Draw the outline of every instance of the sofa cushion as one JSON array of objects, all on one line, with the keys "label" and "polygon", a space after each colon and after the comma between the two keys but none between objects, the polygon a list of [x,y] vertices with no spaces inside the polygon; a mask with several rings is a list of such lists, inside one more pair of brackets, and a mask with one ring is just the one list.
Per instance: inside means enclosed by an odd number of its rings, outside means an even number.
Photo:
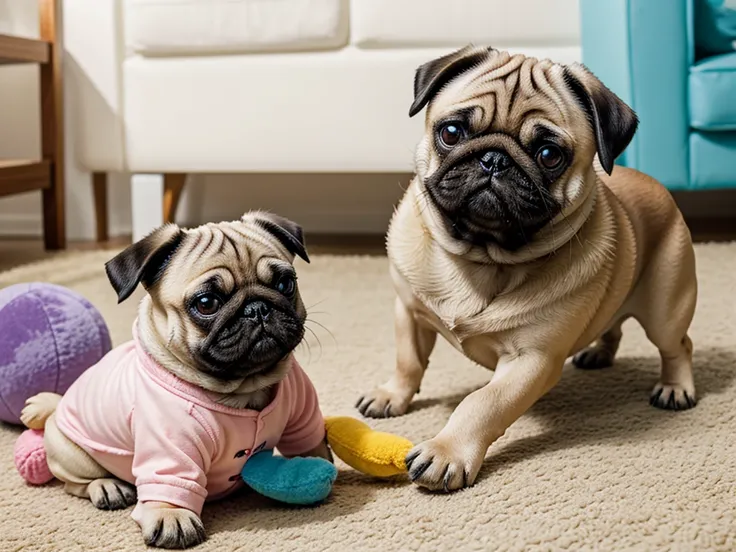
[{"label": "sofa cushion", "polygon": [[736,53],[731,53],[708,58],[693,65],[690,70],[689,81],[690,122],[692,127],[699,130],[717,131],[736,130]]},{"label": "sofa cushion", "polygon": [[158,56],[238,53],[260,51],[302,51],[337,48],[347,44],[348,28],[347,0],[125,0],[125,25],[127,49],[133,53]]},{"label": "sofa cushion", "polygon": [[579,42],[579,18],[578,0],[512,0],[351,0],[351,43],[367,48],[462,46],[472,43],[506,49],[516,46],[577,46]]},{"label": "sofa cushion", "polygon": [[702,56],[713,55],[730,52],[736,50],[736,0],[694,0],[694,36],[697,53]]}]

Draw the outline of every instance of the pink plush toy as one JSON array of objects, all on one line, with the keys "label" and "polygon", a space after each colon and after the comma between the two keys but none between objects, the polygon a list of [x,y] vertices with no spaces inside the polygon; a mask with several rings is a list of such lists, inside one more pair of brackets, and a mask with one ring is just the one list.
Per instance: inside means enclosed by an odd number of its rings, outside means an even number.
[{"label": "pink plush toy", "polygon": [[42,485],[50,481],[54,478],[47,463],[44,447],[44,435],[43,430],[28,429],[21,434],[15,443],[14,452],[15,465],[22,478],[29,483],[35,485]]}]

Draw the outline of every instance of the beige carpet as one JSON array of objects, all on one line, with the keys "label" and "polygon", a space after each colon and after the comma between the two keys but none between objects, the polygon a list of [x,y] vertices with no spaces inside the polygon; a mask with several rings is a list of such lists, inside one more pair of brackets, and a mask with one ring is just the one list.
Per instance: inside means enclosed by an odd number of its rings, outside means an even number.
[{"label": "beige carpet", "polygon": [[[692,411],[675,413],[656,410],[648,405],[648,394],[658,375],[658,355],[633,322],[627,326],[617,367],[596,373],[567,369],[561,383],[493,446],[475,487],[449,496],[425,494],[403,481],[379,482],[360,475],[343,466],[328,503],[316,508],[288,508],[248,494],[205,507],[204,520],[210,539],[199,549],[224,551],[283,550],[618,550],[736,550],[736,244],[732,245],[699,245],[700,302],[692,332],[700,404]],[[301,290],[322,347],[313,340],[298,355],[317,386],[326,414],[355,414],[352,406],[359,392],[388,378],[394,359],[391,291],[385,258],[316,257],[310,266],[300,265]],[[114,513],[98,511],[89,502],[65,495],[57,484],[35,489],[24,485],[12,466],[12,446],[18,431],[0,426],[0,549],[18,551],[143,550],[140,534],[128,511]],[[406,417],[373,423],[375,427],[401,433],[416,441],[434,436],[462,396],[488,381],[489,375],[441,342],[434,354],[420,397]],[[20,281],[45,280],[65,285],[84,294],[105,314],[116,344],[128,338],[138,296],[118,307],[101,268],[110,253],[92,252],[75,254],[0,274],[0,287]]]}]

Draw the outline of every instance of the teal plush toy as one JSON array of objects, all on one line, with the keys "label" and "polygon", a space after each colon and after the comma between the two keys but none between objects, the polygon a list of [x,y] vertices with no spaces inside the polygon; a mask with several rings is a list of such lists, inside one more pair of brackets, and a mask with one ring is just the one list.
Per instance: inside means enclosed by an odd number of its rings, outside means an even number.
[{"label": "teal plush toy", "polygon": [[280,502],[296,505],[311,505],[323,501],[330,493],[337,476],[337,468],[331,463],[325,459],[312,457],[304,458],[300,457],[288,458],[273,455],[273,450],[266,450],[254,455],[245,465],[241,473],[244,482],[259,494]]}]

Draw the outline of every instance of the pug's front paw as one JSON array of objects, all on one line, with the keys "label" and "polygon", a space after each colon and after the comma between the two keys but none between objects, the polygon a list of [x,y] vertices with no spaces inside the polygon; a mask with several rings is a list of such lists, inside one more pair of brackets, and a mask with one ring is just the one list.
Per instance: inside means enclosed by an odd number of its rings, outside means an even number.
[{"label": "pug's front paw", "polygon": [[414,483],[429,490],[448,492],[471,486],[475,481],[483,461],[486,451],[477,446],[461,447],[459,441],[435,437],[416,446],[408,453],[405,460],[410,478]]},{"label": "pug's front paw", "polygon": [[203,524],[199,517],[192,511],[165,503],[157,502],[147,502],[142,505],[143,511],[140,522],[144,541],[149,546],[171,549],[183,549],[198,545],[206,540],[206,535]]},{"label": "pug's front paw", "polygon": [[360,397],[355,406],[363,416],[371,418],[386,418],[404,415],[407,411],[413,395],[413,393],[400,393],[388,390],[382,386],[376,388]]}]

